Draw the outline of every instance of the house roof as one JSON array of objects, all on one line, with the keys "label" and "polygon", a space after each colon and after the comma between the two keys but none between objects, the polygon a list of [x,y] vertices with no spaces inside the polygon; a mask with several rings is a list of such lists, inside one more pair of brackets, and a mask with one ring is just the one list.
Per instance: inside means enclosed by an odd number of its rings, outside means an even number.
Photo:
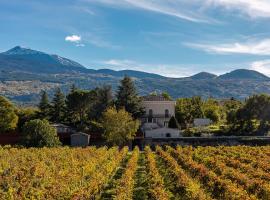
[{"label": "house roof", "polygon": [[142,97],[143,101],[173,101],[166,98],[161,95],[146,95],[148,96],[144,96]]},{"label": "house roof", "polygon": [[53,123],[55,124],[51,124],[51,126],[56,127],[68,128],[72,128],[71,127],[60,123]]}]

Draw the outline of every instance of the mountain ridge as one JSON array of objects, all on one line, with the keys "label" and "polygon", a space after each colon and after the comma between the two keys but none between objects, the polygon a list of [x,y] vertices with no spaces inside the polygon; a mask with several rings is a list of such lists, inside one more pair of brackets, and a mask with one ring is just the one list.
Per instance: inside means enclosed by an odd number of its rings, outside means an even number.
[{"label": "mountain ridge", "polygon": [[[133,70],[124,69],[126,70],[114,70],[106,68],[96,69],[87,68],[79,63],[69,59],[60,56],[55,54],[48,54],[41,51],[34,50],[30,48],[27,48],[19,46],[15,46],[15,47],[10,49],[5,52],[0,53],[0,55],[16,56],[35,55],[40,55],[52,58],[57,61],[64,66],[72,66],[71,70],[75,69],[72,67],[79,67],[78,71],[82,70],[85,73],[102,73],[117,76],[121,76],[128,75],[138,77],[150,77],[159,78],[157,77],[171,78],[158,74],[141,71]],[[182,77],[185,78],[190,78],[194,80],[210,79],[214,78],[229,79],[229,78],[233,79],[237,78],[254,79],[262,78],[267,80],[269,77],[259,72],[253,70],[245,69],[237,69],[218,76],[212,73],[203,71],[195,74],[188,77]],[[181,79],[180,77],[174,79]],[[38,61],[43,61],[42,59]],[[0,67],[1,69],[1,62]],[[23,69],[26,70],[28,69]]]},{"label": "mountain ridge", "polygon": [[27,102],[36,103],[39,98],[39,94],[41,90],[47,90],[51,96],[56,87],[60,87],[66,94],[73,83],[78,87],[84,89],[90,89],[107,84],[112,86],[114,92],[118,87],[119,81],[126,75],[134,78],[139,94],[144,95],[154,91],[161,92],[166,91],[174,98],[181,97],[200,96],[204,97],[227,98],[233,97],[243,99],[253,94],[262,93],[270,93],[270,77],[256,71],[245,69],[237,69],[219,76],[206,72],[200,72],[189,77],[177,78],[173,78],[167,77],[157,74],[133,70],[120,70],[118,71],[110,69],[93,69],[87,68],[79,63],[60,56],[17,46],[9,50],[0,54],[0,94],[8,97],[17,102]]}]

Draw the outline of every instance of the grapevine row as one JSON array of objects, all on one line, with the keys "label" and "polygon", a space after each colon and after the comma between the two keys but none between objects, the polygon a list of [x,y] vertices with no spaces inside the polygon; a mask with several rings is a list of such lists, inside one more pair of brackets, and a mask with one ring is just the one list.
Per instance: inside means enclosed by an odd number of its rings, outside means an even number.
[{"label": "grapevine row", "polygon": [[114,199],[119,200],[131,200],[133,195],[133,191],[135,182],[135,178],[134,176],[137,169],[138,164],[139,154],[140,153],[138,147],[136,147],[133,151],[132,155],[127,164],[126,169],[123,175],[120,180],[119,179],[118,186],[116,192],[116,197],[115,195]]},{"label": "grapevine row", "polygon": [[177,159],[181,164],[186,169],[193,175],[191,176],[198,178],[208,189],[211,193],[214,198],[223,199],[229,199],[234,200],[239,199],[243,199],[247,200],[252,199],[257,199],[253,196],[249,196],[245,190],[228,179],[223,179],[216,174],[212,171],[208,169],[202,164],[200,164],[193,160],[192,157],[185,155],[182,151],[181,147],[179,147],[175,150],[169,147],[168,150],[173,156],[177,158]]},{"label": "grapevine row", "polygon": [[211,199],[203,190],[198,183],[192,180],[187,174],[178,164],[174,158],[168,153],[162,150],[161,147],[157,147],[157,153],[168,165],[171,171],[177,179],[177,185],[179,189],[179,190],[183,190],[183,195],[184,195],[189,199],[203,200],[207,199]]},{"label": "grapevine row", "polygon": [[163,178],[162,177],[159,173],[157,166],[156,167],[155,155],[148,146],[145,149],[146,156],[147,160],[148,176],[149,176],[150,194],[153,199],[158,200],[170,200],[168,191],[166,191],[164,184]]}]

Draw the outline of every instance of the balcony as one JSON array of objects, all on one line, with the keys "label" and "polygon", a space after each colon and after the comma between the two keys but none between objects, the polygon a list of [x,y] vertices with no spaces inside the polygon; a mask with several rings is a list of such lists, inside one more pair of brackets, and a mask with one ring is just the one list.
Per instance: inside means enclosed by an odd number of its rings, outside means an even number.
[{"label": "balcony", "polygon": [[170,118],[173,116],[170,114],[154,114],[152,115],[146,114],[141,117],[142,118]]}]

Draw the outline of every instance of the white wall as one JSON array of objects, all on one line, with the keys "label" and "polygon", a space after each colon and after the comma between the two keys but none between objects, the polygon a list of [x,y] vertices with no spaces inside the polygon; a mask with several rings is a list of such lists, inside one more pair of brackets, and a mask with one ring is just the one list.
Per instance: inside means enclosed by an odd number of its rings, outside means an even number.
[{"label": "white wall", "polygon": [[[148,138],[176,138],[180,137],[180,131],[178,129],[164,128],[166,127],[162,128],[161,128],[149,130],[145,130],[145,137]],[[167,137],[168,132],[170,135],[170,137]]]},{"label": "white wall", "polygon": [[165,115],[165,110],[168,109],[169,113],[169,115],[175,115],[175,101],[143,101],[143,106],[145,107],[146,115],[150,114],[149,113],[149,110],[152,109],[153,111],[153,115]]}]

